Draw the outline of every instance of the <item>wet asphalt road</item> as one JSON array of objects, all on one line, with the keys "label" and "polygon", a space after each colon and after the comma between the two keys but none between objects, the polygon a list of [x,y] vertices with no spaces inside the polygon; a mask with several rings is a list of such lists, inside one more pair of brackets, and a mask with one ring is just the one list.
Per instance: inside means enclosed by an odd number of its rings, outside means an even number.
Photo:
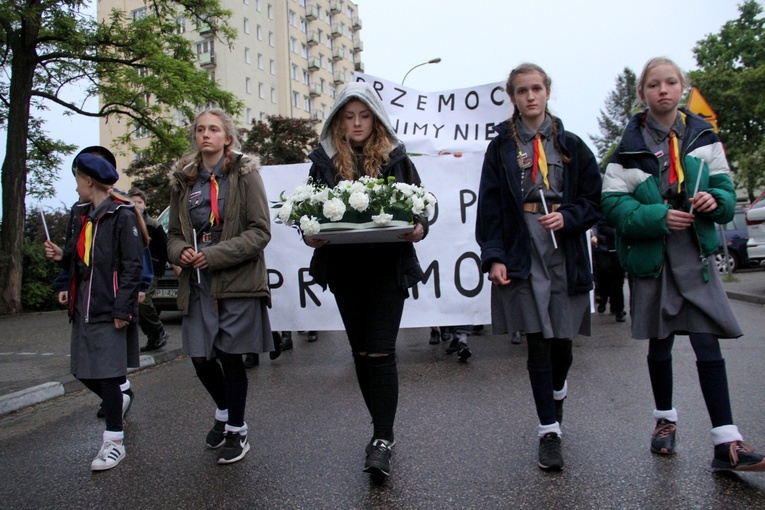
[{"label": "wet asphalt road", "polygon": [[[698,385],[692,349],[681,336],[675,346],[675,405],[679,411],[679,453],[672,458],[655,456],[648,451],[653,406],[645,363],[646,344],[629,339],[628,326],[605,314],[593,316],[594,337],[576,339],[563,425],[565,469],[560,473],[544,473],[536,467],[536,420],[525,365],[525,346],[511,345],[508,337],[485,334],[469,339],[474,356],[464,365],[444,353],[446,345],[428,346],[426,329],[402,330],[399,337],[400,394],[392,477],[381,481],[363,473],[364,447],[371,433],[369,418],[357,388],[349,350],[343,332],[322,332],[318,342],[309,344],[302,335],[295,335],[295,348],[273,362],[261,355],[261,365],[251,371],[247,413],[252,449],[242,462],[218,467],[215,453],[204,446],[205,435],[212,423],[213,405],[184,358],[131,374],[136,399],[126,421],[126,459],[112,471],[93,474],[88,468],[100,445],[103,422],[96,419],[97,397],[82,390],[0,418],[0,508],[139,508],[323,508],[515,508],[526,509],[765,508],[765,474],[712,473],[708,468],[712,453],[708,419]],[[736,421],[746,440],[765,452],[765,397],[762,388],[764,334],[763,305],[732,302],[747,336],[724,344]]]}]

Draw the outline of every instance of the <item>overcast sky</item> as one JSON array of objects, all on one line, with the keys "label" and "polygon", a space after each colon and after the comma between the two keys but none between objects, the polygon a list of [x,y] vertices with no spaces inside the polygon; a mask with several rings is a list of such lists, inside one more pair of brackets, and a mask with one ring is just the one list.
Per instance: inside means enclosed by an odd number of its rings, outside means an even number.
[{"label": "overcast sky", "polygon": [[[407,76],[406,85],[422,91],[442,91],[507,80],[508,72],[519,63],[529,61],[542,66],[552,79],[551,111],[562,119],[567,129],[579,135],[592,147],[588,134],[598,134],[597,117],[607,95],[614,87],[616,78],[626,65],[638,75],[647,59],[661,55],[673,58],[685,71],[696,68],[691,48],[709,33],[717,33],[726,21],[738,18],[737,0],[645,0],[640,2],[613,0],[548,0],[544,2],[509,0],[487,0],[455,2],[440,0],[357,0],[363,25],[361,35],[364,45],[362,56],[366,73],[398,83],[411,67],[439,56],[443,62],[420,67]],[[52,136],[82,146],[96,143],[98,135],[97,121],[63,117],[54,110],[48,127]],[[44,204],[55,206],[72,203],[76,198],[71,172],[62,171],[56,199]],[[1,136],[0,158],[5,155],[4,132]]]}]

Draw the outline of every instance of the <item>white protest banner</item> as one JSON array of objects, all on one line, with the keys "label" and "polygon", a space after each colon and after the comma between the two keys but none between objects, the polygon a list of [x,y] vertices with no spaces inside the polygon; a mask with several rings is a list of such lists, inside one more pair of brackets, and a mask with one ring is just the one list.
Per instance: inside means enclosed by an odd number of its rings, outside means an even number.
[{"label": "white protest banner", "polygon": [[[426,275],[425,280],[411,289],[402,320],[402,327],[420,327],[468,324],[485,324],[490,322],[490,283],[480,269],[480,251],[474,239],[475,212],[483,153],[469,153],[459,158],[450,155],[412,157],[424,184],[439,199],[428,237],[415,245],[420,263]],[[308,270],[313,250],[305,245],[295,229],[274,222],[275,213],[272,209],[272,239],[265,251],[272,294],[271,325],[274,330],[342,330],[343,326],[332,294],[313,282]],[[308,174],[309,164],[263,167],[262,172],[269,201],[275,203],[283,191],[289,193],[303,182]],[[364,284],[363,275],[359,275],[359,286]]]},{"label": "white protest banner", "polygon": [[413,154],[436,155],[440,152],[484,152],[488,143],[495,135],[493,126],[509,118],[512,113],[512,105],[504,90],[504,84],[500,82],[461,89],[438,92],[422,92],[373,76],[361,73],[354,73],[354,80],[369,83],[379,95],[399,139],[405,143],[408,152]]}]

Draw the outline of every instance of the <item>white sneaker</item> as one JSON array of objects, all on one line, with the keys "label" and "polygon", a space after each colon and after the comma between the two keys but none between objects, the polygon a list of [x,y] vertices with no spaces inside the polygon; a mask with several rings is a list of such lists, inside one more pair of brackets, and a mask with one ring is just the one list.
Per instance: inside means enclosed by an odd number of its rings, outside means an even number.
[{"label": "white sneaker", "polygon": [[108,470],[114,467],[125,457],[126,453],[124,445],[107,440],[103,444],[96,458],[92,461],[91,468],[94,471]]}]

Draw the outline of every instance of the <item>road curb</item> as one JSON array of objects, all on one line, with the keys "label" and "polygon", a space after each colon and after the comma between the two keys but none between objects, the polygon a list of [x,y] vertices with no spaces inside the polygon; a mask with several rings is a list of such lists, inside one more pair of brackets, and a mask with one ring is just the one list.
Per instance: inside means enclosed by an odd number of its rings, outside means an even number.
[{"label": "road curb", "polygon": [[728,297],[730,299],[747,302],[758,304],[765,304],[765,296],[761,296],[733,291],[726,290],[726,294]]},{"label": "road curb", "polygon": [[[8,394],[0,396],[0,417],[33,405],[77,391],[85,389],[84,385],[73,376],[69,376],[66,380],[61,382],[57,381],[49,382]],[[153,366],[172,361],[183,354],[181,347],[157,353],[153,355],[140,355],[140,367],[128,369],[128,374]]]}]

